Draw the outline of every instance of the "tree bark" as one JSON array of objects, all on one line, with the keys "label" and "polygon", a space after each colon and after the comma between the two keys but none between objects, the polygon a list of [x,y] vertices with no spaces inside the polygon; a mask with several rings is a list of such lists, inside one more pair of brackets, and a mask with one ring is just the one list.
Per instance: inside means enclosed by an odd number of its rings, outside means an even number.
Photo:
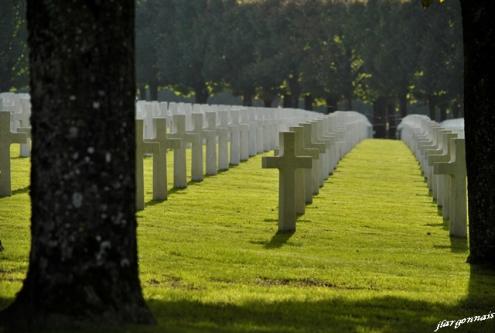
[{"label": "tree bark", "polygon": [[431,120],[437,120],[436,117],[436,102],[434,96],[428,96],[428,104],[429,116]]},{"label": "tree bark", "polygon": [[466,143],[467,175],[468,173],[469,231],[470,251],[469,262],[475,264],[482,264],[495,266],[495,192],[493,188],[495,181],[495,137],[492,132],[495,125],[495,93],[495,71],[492,65],[495,48],[493,17],[495,13],[495,2],[491,0],[474,1],[470,0],[461,0],[463,20],[465,64],[465,76],[464,93]]},{"label": "tree bark", "polygon": [[387,124],[388,122],[387,137],[389,139],[396,139],[397,115],[397,113],[395,107],[396,107],[394,102],[389,100],[387,104]]},{"label": "tree bark", "polygon": [[4,325],[16,331],[91,323],[96,325],[131,323],[153,323],[154,320],[143,299],[138,272],[135,206],[135,133],[134,1],[68,1],[28,0],[27,15],[29,35],[32,114],[32,131],[33,145],[30,195],[32,208],[31,229],[31,249],[27,276],[14,302],[0,316]]},{"label": "tree bark", "polygon": [[207,89],[206,83],[202,82],[201,82],[194,88],[195,94],[195,103],[200,104],[207,104],[207,103],[209,96],[208,87]]},{"label": "tree bark", "polygon": [[405,93],[401,93],[399,96],[399,109],[401,118],[405,118],[408,114],[408,105],[407,94]]},{"label": "tree bark", "polygon": [[289,94],[283,94],[283,107],[286,108],[291,108],[293,107],[292,100],[292,96]]},{"label": "tree bark", "polygon": [[315,108],[313,108],[314,98],[311,94],[308,94],[304,96],[305,98],[304,97],[305,110],[307,110],[311,111]]},{"label": "tree bark", "polygon": [[443,103],[439,105],[439,113],[440,121],[443,121],[447,119],[447,105],[444,103]]},{"label": "tree bark", "polygon": [[329,114],[336,111],[337,109],[337,98],[334,96],[330,96],[330,95],[326,97],[325,102],[326,100],[327,110],[327,114]]},{"label": "tree bark", "polygon": [[248,91],[245,91],[243,94],[243,99],[242,97],[243,102],[243,106],[252,106],[253,104],[253,93]]},{"label": "tree bark", "polygon": [[272,107],[273,100],[270,98],[266,98],[263,100],[264,106],[265,107]]},{"label": "tree bark", "polygon": [[144,100],[148,99],[146,97],[146,90],[145,85],[144,83],[140,83],[139,86],[139,99],[144,101]]},{"label": "tree bark", "polygon": [[156,79],[154,79],[149,82],[150,97],[151,101],[158,101],[158,83]]},{"label": "tree bark", "polygon": [[373,125],[375,133],[375,138],[387,138],[387,122],[386,115],[387,109],[386,98],[380,95],[373,104]]}]

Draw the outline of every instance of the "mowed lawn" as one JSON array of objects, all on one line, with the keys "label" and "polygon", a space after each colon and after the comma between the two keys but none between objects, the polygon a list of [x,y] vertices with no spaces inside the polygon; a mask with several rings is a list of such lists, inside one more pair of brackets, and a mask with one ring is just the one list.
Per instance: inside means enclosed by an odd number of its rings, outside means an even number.
[{"label": "mowed lawn", "polygon": [[[151,160],[147,159],[147,208],[138,214],[138,233],[141,279],[146,300],[158,320],[158,325],[153,327],[129,327],[125,329],[105,329],[104,332],[400,332],[433,332],[441,319],[454,320],[476,315],[483,315],[495,310],[495,273],[470,267],[467,263],[467,243],[461,240],[451,240],[413,157],[404,144],[398,141],[366,140],[345,157],[298,222],[296,234],[277,236],[278,171],[261,169],[261,157],[255,157],[239,166],[178,191],[172,190],[168,202],[151,202]],[[21,286],[26,271],[29,246],[29,159],[13,158],[14,197],[0,199],[0,238],[6,250],[0,253],[0,308],[7,306]],[[465,324],[458,329],[441,329],[437,332],[495,332],[495,319],[480,323]],[[172,170],[170,166],[169,182],[172,187]]]}]

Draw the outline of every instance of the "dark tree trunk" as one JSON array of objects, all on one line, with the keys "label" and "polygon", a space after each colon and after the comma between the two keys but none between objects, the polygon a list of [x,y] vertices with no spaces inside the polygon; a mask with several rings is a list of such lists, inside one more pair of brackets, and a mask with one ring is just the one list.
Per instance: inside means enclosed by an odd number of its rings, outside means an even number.
[{"label": "dark tree trunk", "polygon": [[304,99],[305,109],[306,110],[312,111],[314,109],[313,106],[314,102],[314,98],[311,94],[307,94]]},{"label": "dark tree trunk", "polygon": [[299,108],[299,101],[301,93],[301,88],[299,80],[299,74],[297,73],[292,75],[288,81],[288,83],[290,94],[292,99],[291,106],[294,108]]},{"label": "dark tree trunk", "polygon": [[493,187],[495,180],[495,138],[492,131],[495,126],[495,71],[492,65],[495,52],[495,27],[492,22],[495,14],[495,1],[489,0],[474,1],[470,0],[461,0],[464,29],[465,75],[465,93],[464,97],[465,113],[466,148],[469,198],[469,213],[470,263],[495,265],[495,191]]},{"label": "dark tree trunk", "polygon": [[139,99],[144,101],[145,100],[147,99],[146,94],[146,90],[145,85],[146,84],[143,83],[139,84]]},{"label": "dark tree trunk", "polygon": [[299,108],[299,104],[300,94],[292,94],[292,107],[297,108]]},{"label": "dark tree trunk", "polygon": [[347,111],[351,111],[353,108],[353,99],[354,95],[353,78],[352,80],[353,74],[352,66],[353,58],[353,49],[348,44],[345,48],[345,53],[344,64],[345,74],[344,85],[345,89],[344,96],[345,107]]},{"label": "dark tree trunk", "polygon": [[243,102],[243,106],[252,106],[253,104],[253,93],[249,91],[245,91],[243,94],[243,99],[242,97]]},{"label": "dark tree trunk", "polygon": [[439,105],[439,111],[440,121],[443,121],[447,119],[447,106],[446,104],[443,104]]},{"label": "dark tree trunk", "polygon": [[405,93],[401,93],[399,96],[399,110],[401,118],[405,118],[408,114],[408,105],[407,94]]},{"label": "dark tree trunk", "polygon": [[396,139],[397,116],[397,113],[395,108],[395,104],[391,101],[389,101],[387,105],[387,121],[388,125],[387,134],[387,138],[392,139]]},{"label": "dark tree trunk", "polygon": [[352,96],[347,95],[344,100],[345,102],[345,107],[347,111],[349,111],[353,110],[353,100]]},{"label": "dark tree trunk", "polygon": [[32,129],[33,145],[30,195],[32,206],[31,231],[31,247],[28,272],[22,288],[13,304],[2,313],[2,321],[13,330],[20,331],[57,325],[68,326],[89,322],[97,325],[131,323],[153,323],[153,318],[143,299],[138,272],[135,206],[135,146],[134,125],[135,121],[134,24],[134,0],[92,2],[73,1],[28,0],[27,18],[29,33],[32,115]]},{"label": "dark tree trunk", "polygon": [[208,100],[209,96],[208,88],[204,82],[203,82],[199,84],[194,88],[195,94],[195,103],[200,104],[206,104]]},{"label": "dark tree trunk", "polygon": [[373,104],[373,125],[375,133],[375,138],[387,138],[387,121],[386,117],[387,109],[387,102],[386,98],[381,96],[377,98]]},{"label": "dark tree trunk", "polygon": [[289,108],[293,107],[292,102],[292,96],[289,94],[283,94],[283,107],[285,108]]},{"label": "dark tree trunk", "polygon": [[156,79],[154,79],[149,82],[150,97],[151,101],[158,101],[158,83]]},{"label": "dark tree trunk", "polygon": [[327,114],[334,112],[337,110],[337,98],[334,96],[327,96],[325,100],[326,101],[327,109]]},{"label": "dark tree trunk", "polygon": [[273,100],[270,98],[265,98],[264,100],[263,98],[264,107],[272,107]]},{"label": "dark tree trunk", "polygon": [[428,99],[428,104],[429,116],[431,120],[437,120],[436,117],[436,102],[434,96],[429,96]]}]

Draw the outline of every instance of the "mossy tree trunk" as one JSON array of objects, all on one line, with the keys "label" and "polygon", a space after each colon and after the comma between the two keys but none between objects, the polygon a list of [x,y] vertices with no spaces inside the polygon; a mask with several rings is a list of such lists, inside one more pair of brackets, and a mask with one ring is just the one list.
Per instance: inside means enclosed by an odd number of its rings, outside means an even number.
[{"label": "mossy tree trunk", "polygon": [[470,0],[461,0],[464,30],[465,76],[465,112],[466,150],[469,198],[469,225],[470,253],[469,262],[477,264],[486,264],[495,265],[495,191],[493,187],[495,180],[495,138],[492,131],[495,127],[495,72],[492,65],[495,52],[495,27],[492,22],[495,14],[495,2],[491,0],[474,1]]},{"label": "mossy tree trunk", "polygon": [[134,35],[134,1],[130,0],[93,2],[94,1],[28,0],[27,18],[29,34],[32,114],[33,145],[30,195],[32,204],[31,235],[31,247],[27,277],[13,304],[2,313],[2,322],[15,331],[22,331],[34,328],[73,325],[77,323],[117,324],[126,323],[153,323],[153,318],[144,301],[139,280],[136,231],[134,170],[135,148],[134,126],[135,108]]}]

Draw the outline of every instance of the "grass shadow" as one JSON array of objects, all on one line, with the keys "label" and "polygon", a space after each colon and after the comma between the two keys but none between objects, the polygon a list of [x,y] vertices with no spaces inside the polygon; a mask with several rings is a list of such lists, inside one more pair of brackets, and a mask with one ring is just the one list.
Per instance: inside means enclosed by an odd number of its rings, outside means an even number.
[{"label": "grass shadow", "polygon": [[28,186],[26,186],[22,188],[17,189],[12,191],[12,195],[16,195],[21,194],[29,193],[30,188],[29,184]]},{"label": "grass shadow", "polygon": [[264,248],[266,249],[270,249],[279,248],[286,244],[289,239],[293,236],[295,232],[293,231],[291,232],[278,232],[271,238],[270,242],[265,245]]}]

